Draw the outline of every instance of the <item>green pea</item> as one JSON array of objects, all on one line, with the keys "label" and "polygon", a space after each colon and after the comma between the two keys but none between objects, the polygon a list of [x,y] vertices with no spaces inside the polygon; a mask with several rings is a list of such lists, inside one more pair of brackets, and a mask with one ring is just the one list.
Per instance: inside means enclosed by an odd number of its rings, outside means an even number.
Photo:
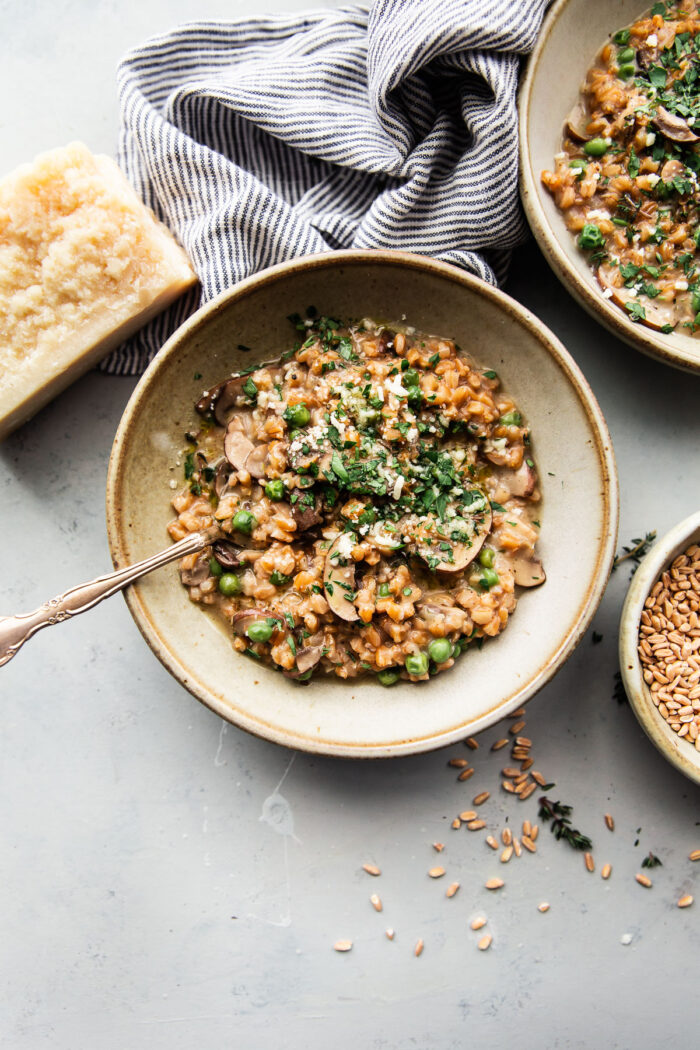
[{"label": "green pea", "polygon": [[585,171],[587,167],[587,161],[582,158],[575,158],[569,162],[569,167],[573,169],[578,169],[582,171]]},{"label": "green pea", "polygon": [[693,312],[697,314],[700,310],[700,292],[695,290],[692,294],[691,303]]},{"label": "green pea", "polygon": [[630,47],[626,47],[620,50],[619,49],[617,56],[618,64],[629,63],[634,61],[636,57],[636,53],[634,49]]},{"label": "green pea", "polygon": [[408,369],[403,372],[402,379],[403,386],[414,386],[419,384],[419,379],[418,372],[414,369]]},{"label": "green pea", "polygon": [[220,577],[223,571],[222,567],[213,555],[209,560],[209,567],[211,574],[217,577]]},{"label": "green pea", "polygon": [[246,628],[246,634],[249,639],[254,642],[267,642],[270,638],[273,632],[273,627],[265,621],[255,621]]},{"label": "green pea", "polygon": [[233,573],[224,573],[219,577],[218,584],[219,591],[226,597],[231,597],[240,594],[242,589],[241,581],[237,575]]},{"label": "green pea", "polygon": [[303,432],[298,429],[294,429],[290,431],[288,436],[290,442],[292,442],[299,438],[303,436]]},{"label": "green pea", "polygon": [[500,582],[499,574],[494,570],[490,568],[484,568],[484,570],[479,581],[482,588],[487,590],[496,585]]},{"label": "green pea", "polygon": [[623,64],[618,67],[618,77],[622,80],[629,80],[635,75],[636,69],[633,64]]},{"label": "green pea", "polygon": [[232,523],[233,530],[246,534],[250,534],[257,523],[257,520],[251,512],[244,510],[240,510],[233,516]]},{"label": "green pea", "polygon": [[392,686],[398,681],[400,676],[398,671],[394,669],[385,669],[378,672],[377,678],[380,684],[384,686]]},{"label": "green pea", "polygon": [[601,138],[594,138],[585,143],[583,147],[584,152],[589,156],[599,157],[604,155],[609,150],[609,143],[607,139]]},{"label": "green pea", "polygon": [[390,592],[388,583],[380,583],[378,589],[378,593],[379,597],[388,597]]},{"label": "green pea", "polygon": [[463,648],[462,643],[458,641],[454,645],[452,655],[453,659],[457,660],[457,658],[461,653]]},{"label": "green pea", "polygon": [[452,655],[452,646],[450,642],[447,638],[435,638],[430,643],[428,650],[430,658],[437,664],[445,663]]},{"label": "green pea", "polygon": [[311,416],[310,412],[305,404],[301,403],[288,407],[285,413],[285,418],[296,427],[304,427],[309,423]]},{"label": "green pea", "polygon": [[614,34],[612,39],[615,44],[623,46],[628,44],[630,37],[630,30],[626,28],[620,30]]},{"label": "green pea", "polygon": [[487,568],[493,568],[495,554],[494,549],[483,547],[479,555],[479,561],[481,565]]},{"label": "green pea", "polygon": [[406,671],[410,674],[416,676],[424,675],[428,669],[428,657],[424,652],[420,651],[419,652],[410,654],[406,657],[405,664]]},{"label": "green pea", "polygon": [[266,483],[265,488],[265,492],[268,498],[274,501],[279,501],[284,499],[285,493],[285,486],[283,481],[279,479],[275,479]]},{"label": "green pea", "polygon": [[590,223],[585,223],[578,239],[578,243],[581,248],[585,250],[590,250],[597,249],[603,246],[605,242],[604,236],[597,225]]},{"label": "green pea", "polygon": [[500,418],[500,422],[504,425],[511,426],[520,426],[522,423],[522,417],[519,411],[514,411],[507,413]]}]

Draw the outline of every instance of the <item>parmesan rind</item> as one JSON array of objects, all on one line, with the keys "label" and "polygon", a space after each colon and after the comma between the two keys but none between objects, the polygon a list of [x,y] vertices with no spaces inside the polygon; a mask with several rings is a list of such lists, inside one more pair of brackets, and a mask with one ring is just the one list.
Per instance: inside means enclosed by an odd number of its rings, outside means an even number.
[{"label": "parmesan rind", "polygon": [[107,156],[95,156],[80,142],[38,156],[32,164],[23,165],[0,182],[0,440],[195,283],[196,278],[185,253],[168,230],[140,200],[116,164]]}]

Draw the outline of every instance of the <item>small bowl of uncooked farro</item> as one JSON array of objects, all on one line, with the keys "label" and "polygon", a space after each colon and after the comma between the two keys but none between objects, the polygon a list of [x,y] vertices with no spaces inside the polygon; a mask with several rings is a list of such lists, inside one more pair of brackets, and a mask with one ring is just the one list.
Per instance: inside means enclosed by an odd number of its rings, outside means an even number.
[{"label": "small bowl of uncooked farro", "polygon": [[114,442],[107,489],[108,530],[114,563],[126,564],[197,532],[204,548],[132,586],[124,597],[148,643],[177,680],[217,713],[242,728],[287,746],[342,756],[379,757],[429,750],[474,733],[516,709],[552,677],[577,645],[598,604],[610,570],[617,530],[617,480],[609,434],[596,400],[569,353],[539,321],[502,292],[447,264],[403,252],[336,252],[291,261],[245,280],[195,313],[158,354],[131,397]]},{"label": "small bowl of uncooked farro", "polygon": [[671,529],[647,554],[632,579],[622,612],[620,635],[620,664],[623,681],[630,703],[643,729],[661,753],[685,775],[700,783],[700,512],[696,512]]}]

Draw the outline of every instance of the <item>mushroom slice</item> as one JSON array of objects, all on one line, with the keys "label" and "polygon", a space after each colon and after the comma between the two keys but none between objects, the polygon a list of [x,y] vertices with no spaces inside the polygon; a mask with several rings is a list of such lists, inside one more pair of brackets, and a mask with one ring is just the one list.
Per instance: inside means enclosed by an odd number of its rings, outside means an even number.
[{"label": "mushroom slice", "polygon": [[239,568],[242,564],[240,559],[241,549],[229,541],[221,539],[215,541],[212,545],[212,551],[216,560],[223,569],[228,570]]},{"label": "mushroom slice", "polygon": [[206,580],[210,574],[208,554],[203,552],[199,554],[192,567],[188,569],[180,568],[180,575],[182,583],[187,586],[198,586]]},{"label": "mushroom slice", "polygon": [[537,480],[536,470],[524,459],[520,467],[516,470],[501,470],[495,471],[499,484],[508,491],[511,496],[524,499],[529,498],[534,492]]},{"label": "mushroom slice", "polygon": [[671,181],[677,177],[683,176],[686,167],[677,159],[673,158],[665,162],[659,173],[661,180],[665,182]]},{"label": "mushroom slice", "polygon": [[297,669],[300,674],[304,674],[313,668],[320,662],[323,652],[323,645],[307,646],[297,650],[296,661]]},{"label": "mushroom slice", "polygon": [[401,528],[398,527],[393,530],[389,529],[386,522],[378,521],[373,524],[370,529],[365,538],[369,542],[378,550],[383,554],[389,555],[394,553],[404,546],[403,538]]},{"label": "mushroom slice", "polygon": [[592,137],[587,128],[590,119],[582,102],[578,102],[569,114],[565,122],[565,131],[571,140],[577,142],[586,142]]},{"label": "mushroom slice", "polygon": [[243,432],[240,420],[235,416],[228,425],[224,440],[224,452],[228,460],[236,470],[243,470],[247,469],[245,465],[249,455],[253,452],[255,447],[253,443]]},{"label": "mushroom slice", "polygon": [[514,583],[522,587],[537,587],[546,581],[546,575],[541,561],[533,555],[528,556],[520,552],[515,554],[508,559],[514,578]]},{"label": "mushroom slice", "polygon": [[196,411],[207,418],[213,416],[221,426],[226,426],[231,410],[235,407],[236,401],[242,391],[244,376],[236,375],[231,378],[220,383],[209,389],[195,405]]},{"label": "mushroom slice", "polygon": [[478,554],[492,526],[492,510],[487,496],[479,489],[471,489],[462,505],[450,504],[446,509],[443,521],[433,511],[421,517],[411,515],[401,521],[403,533],[408,536],[408,546],[424,560],[433,571],[449,573],[462,572]]},{"label": "mushroom slice", "polygon": [[310,505],[303,503],[298,499],[291,507],[291,511],[297,526],[298,533],[311,529],[322,522],[323,518],[320,512],[318,501]]},{"label": "mushroom slice", "polygon": [[355,565],[350,554],[355,542],[354,534],[345,532],[336,537],[327,552],[324,569],[324,589],[326,599],[332,612],[341,619],[351,622],[359,618],[354,602],[355,592]]},{"label": "mushroom slice", "polygon": [[700,137],[692,130],[684,118],[667,110],[663,106],[659,105],[651,122],[666,138],[674,142],[689,143],[700,141]]},{"label": "mushroom slice", "polygon": [[248,455],[245,460],[245,470],[253,477],[260,479],[266,477],[266,465],[268,454],[269,445],[267,443],[254,446]]},{"label": "mushroom slice", "polygon": [[608,290],[612,293],[608,298],[618,306],[625,308],[627,303],[637,303],[643,307],[645,315],[641,322],[658,332],[667,325],[673,326],[690,315],[687,304],[685,308],[680,300],[670,301],[662,298],[650,299],[646,297],[641,302],[639,297],[635,296],[632,290],[624,286],[619,287],[614,284],[614,275],[619,272],[616,268],[604,263],[599,266],[596,275],[599,283],[604,290]]}]

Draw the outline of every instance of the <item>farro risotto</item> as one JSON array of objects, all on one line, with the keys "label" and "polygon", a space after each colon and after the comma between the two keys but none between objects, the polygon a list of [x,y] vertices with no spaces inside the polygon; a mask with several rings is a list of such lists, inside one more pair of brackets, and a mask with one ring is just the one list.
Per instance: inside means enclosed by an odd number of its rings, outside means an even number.
[{"label": "farro risotto", "polygon": [[624,310],[632,320],[666,334],[678,329],[694,333],[700,326],[700,274],[695,263],[699,237],[700,105],[700,20],[696,0],[678,3],[658,3],[629,27],[621,29],[604,45],[587,73],[579,102],[565,124],[562,152],[556,155],[554,171],[544,171],[541,176],[596,275],[603,296]]},{"label": "farro risotto", "polygon": [[177,517],[167,526],[174,541],[193,531],[212,530],[207,548],[182,560],[179,573],[192,601],[209,608],[231,634],[234,648],[300,681],[330,673],[346,679],[369,674],[388,686],[402,678],[416,682],[450,668],[462,651],[502,632],[516,605],[516,588],[541,584],[546,576],[535,551],[539,528],[537,475],[527,426],[513,400],[501,390],[497,373],[474,364],[451,339],[421,334],[406,324],[383,325],[367,319],[347,326],[309,310],[307,318],[293,317],[299,340],[277,360],[226,378],[204,394],[195,407],[201,420],[197,432],[188,433],[184,461],[185,486],[172,501]]}]

